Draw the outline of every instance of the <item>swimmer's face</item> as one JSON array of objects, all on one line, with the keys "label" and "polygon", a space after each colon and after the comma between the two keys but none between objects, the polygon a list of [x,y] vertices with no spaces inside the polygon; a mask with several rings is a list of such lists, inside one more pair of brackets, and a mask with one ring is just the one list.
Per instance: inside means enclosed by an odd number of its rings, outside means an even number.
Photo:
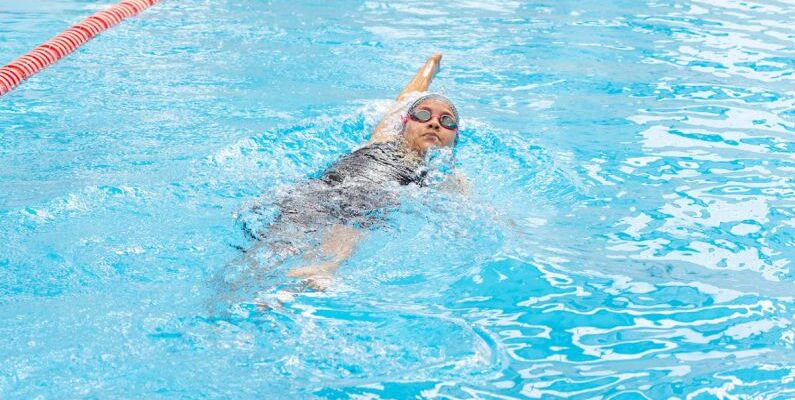
[{"label": "swimmer's face", "polygon": [[429,148],[434,147],[439,147],[452,146],[455,142],[456,137],[458,133],[456,130],[447,129],[439,123],[439,119],[445,115],[452,117],[455,115],[449,106],[443,102],[433,99],[429,99],[422,102],[413,109],[416,110],[428,110],[434,116],[426,122],[420,122],[410,118],[407,119],[404,132],[405,139],[409,148],[419,153],[424,155]]}]

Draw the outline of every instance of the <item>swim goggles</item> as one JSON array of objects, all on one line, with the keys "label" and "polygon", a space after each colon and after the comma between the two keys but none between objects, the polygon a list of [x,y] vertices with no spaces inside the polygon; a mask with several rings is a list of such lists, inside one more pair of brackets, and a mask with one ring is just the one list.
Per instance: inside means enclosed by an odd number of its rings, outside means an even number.
[{"label": "swim goggles", "polygon": [[428,110],[422,109],[417,110],[412,110],[408,115],[412,120],[417,121],[423,123],[427,122],[434,117],[438,118],[440,125],[447,129],[452,130],[456,130],[458,127],[457,122],[455,118],[449,115],[445,114],[434,115]]}]

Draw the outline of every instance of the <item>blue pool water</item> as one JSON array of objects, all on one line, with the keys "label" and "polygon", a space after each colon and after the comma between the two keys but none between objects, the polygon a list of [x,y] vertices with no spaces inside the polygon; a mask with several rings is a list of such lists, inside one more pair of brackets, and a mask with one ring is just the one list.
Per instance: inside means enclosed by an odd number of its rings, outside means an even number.
[{"label": "blue pool water", "polygon": [[[795,28],[795,3],[783,1],[513,1],[293,2],[168,0],[112,29],[0,99],[0,398],[481,398],[730,399],[795,397],[795,338],[792,261],[795,257]],[[466,198],[431,189],[410,189],[386,229],[369,232],[327,292],[300,295],[277,311],[258,312],[246,298],[228,301],[214,278],[241,254],[235,246],[246,245],[234,218],[262,196],[265,200],[318,171],[365,140],[392,99],[429,54],[443,51],[442,69],[432,87],[454,99],[465,121],[456,161],[474,187]],[[111,2],[80,0],[0,1],[0,65],[5,63]]]}]

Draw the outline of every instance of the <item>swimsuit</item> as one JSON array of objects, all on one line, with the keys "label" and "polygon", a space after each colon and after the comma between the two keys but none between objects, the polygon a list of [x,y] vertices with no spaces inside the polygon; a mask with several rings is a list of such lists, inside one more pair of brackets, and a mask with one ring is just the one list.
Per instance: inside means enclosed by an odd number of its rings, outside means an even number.
[{"label": "swimsuit", "polygon": [[310,233],[335,224],[342,224],[363,228],[367,228],[383,224],[389,211],[399,207],[399,193],[395,190],[397,185],[416,184],[422,186],[427,172],[424,160],[410,153],[403,142],[392,141],[368,145],[341,158],[316,177],[296,187],[285,197],[275,202],[279,207],[279,213],[274,222],[268,227],[267,232],[251,229],[250,225],[244,222],[242,227],[252,238],[261,239],[266,237],[281,236],[278,232],[287,232],[289,237],[298,233]]},{"label": "swimsuit", "polygon": [[323,172],[319,179],[331,187],[354,182],[374,186],[383,185],[393,181],[403,185],[413,183],[421,185],[426,172],[424,168],[424,161],[405,150],[405,144],[398,141],[371,144],[343,157]]}]

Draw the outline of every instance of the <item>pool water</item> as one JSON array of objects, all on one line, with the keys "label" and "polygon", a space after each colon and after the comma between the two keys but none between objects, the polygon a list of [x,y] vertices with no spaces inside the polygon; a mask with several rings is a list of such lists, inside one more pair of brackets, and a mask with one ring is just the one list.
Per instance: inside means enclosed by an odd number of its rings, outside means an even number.
[{"label": "pool water", "polygon": [[[792,261],[795,256],[795,31],[791,25],[795,4],[784,1],[580,1],[318,2],[169,0],[118,25],[0,99],[0,398],[483,398],[727,399],[795,397],[795,338]],[[234,218],[321,170],[365,141],[394,96],[435,50],[445,54],[433,87],[455,100],[464,121],[455,162],[473,185],[467,197],[430,188],[406,188],[403,202],[385,227],[368,233],[327,292],[300,294],[279,309],[261,312],[247,296],[231,301],[220,295],[216,277],[249,245]],[[1,0],[0,7],[0,65],[8,62],[61,30],[113,2]]]}]

